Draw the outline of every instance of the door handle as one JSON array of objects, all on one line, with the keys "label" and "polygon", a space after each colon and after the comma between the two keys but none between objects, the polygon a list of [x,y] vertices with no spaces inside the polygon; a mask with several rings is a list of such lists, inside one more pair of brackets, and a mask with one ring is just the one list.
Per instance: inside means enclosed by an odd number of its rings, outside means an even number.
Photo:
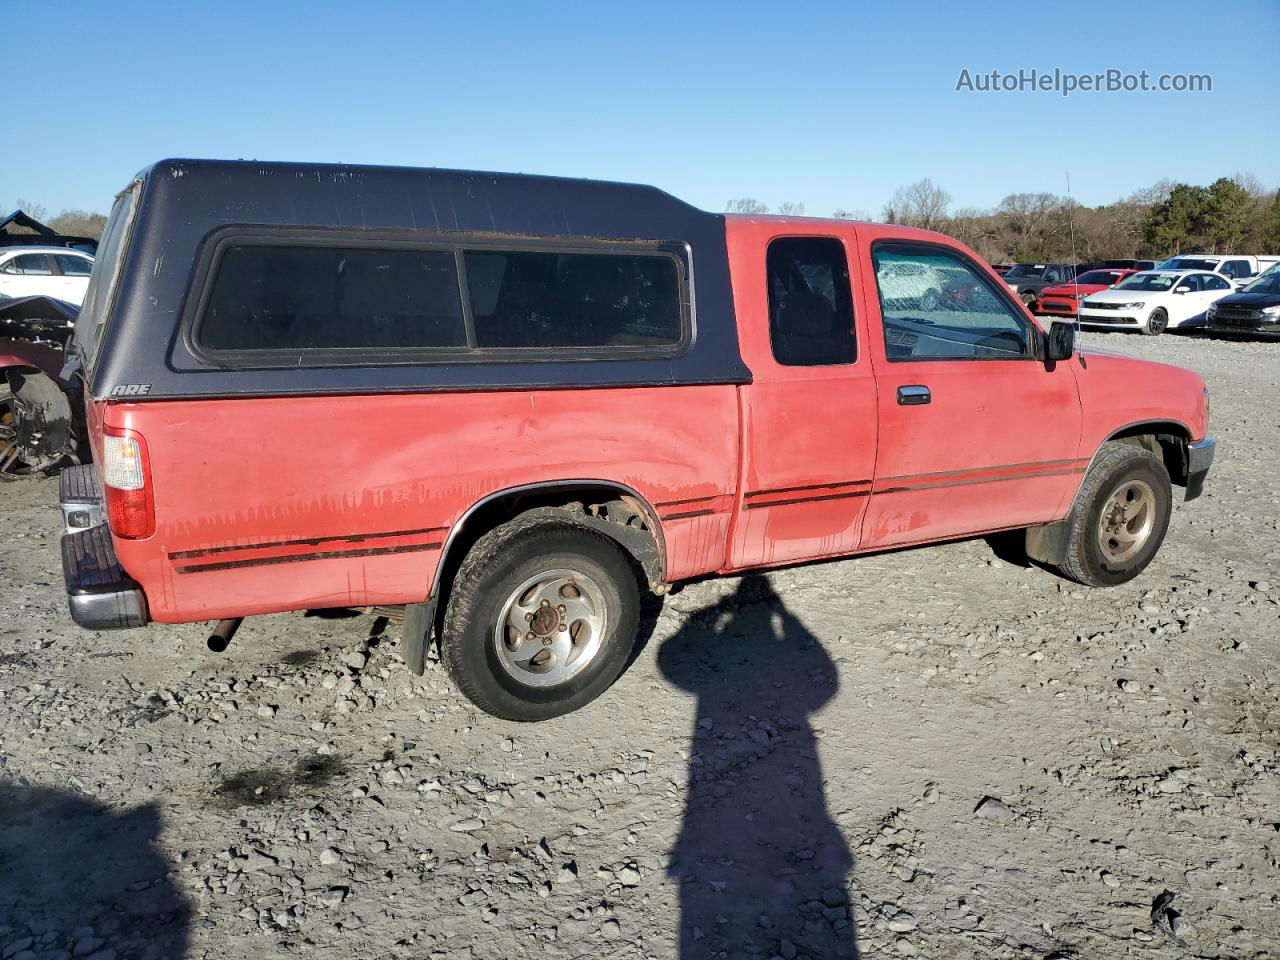
[{"label": "door handle", "polygon": [[921,385],[904,385],[897,388],[897,401],[899,405],[914,405],[929,404],[931,400],[931,394],[928,387]]}]

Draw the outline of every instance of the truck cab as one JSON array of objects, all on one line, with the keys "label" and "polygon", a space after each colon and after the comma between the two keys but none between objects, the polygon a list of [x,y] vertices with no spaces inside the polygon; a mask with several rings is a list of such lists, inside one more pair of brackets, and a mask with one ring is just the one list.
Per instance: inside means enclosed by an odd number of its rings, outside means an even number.
[{"label": "truck cab", "polygon": [[118,198],[75,335],[95,464],[64,474],[64,572],[73,618],[90,629],[211,620],[224,646],[242,617],[323,607],[402,607],[404,661],[419,673],[432,642],[462,693],[487,712],[514,720],[541,720],[588,704],[617,678],[632,651],[642,589],[661,595],[682,580],[1024,529],[1029,556],[1077,582],[1104,587],[1133,579],[1152,561],[1168,529],[1174,485],[1197,497],[1214,456],[1204,381],[1188,371],[1077,347],[1070,323],[1041,327],[987,264],[944,234],[889,225],[703,212],[648,186],[452,171],[172,160],[147,168]]}]

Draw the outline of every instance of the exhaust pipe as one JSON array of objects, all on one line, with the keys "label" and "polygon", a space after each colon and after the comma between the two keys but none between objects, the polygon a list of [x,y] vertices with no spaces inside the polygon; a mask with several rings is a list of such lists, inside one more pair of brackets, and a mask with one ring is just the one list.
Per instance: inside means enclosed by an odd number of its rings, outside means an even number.
[{"label": "exhaust pipe", "polygon": [[207,639],[207,645],[209,650],[216,653],[224,652],[238,630],[244,618],[221,619]]}]

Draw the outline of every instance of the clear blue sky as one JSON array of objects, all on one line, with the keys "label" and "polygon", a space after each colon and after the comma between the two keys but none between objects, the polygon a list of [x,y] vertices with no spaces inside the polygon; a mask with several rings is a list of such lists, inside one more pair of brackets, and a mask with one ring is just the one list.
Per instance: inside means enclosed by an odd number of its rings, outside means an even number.
[{"label": "clear blue sky", "polygon": [[[0,170],[0,207],[24,197],[56,212],[68,207],[104,211],[131,174],[158,158],[178,156],[385,163],[557,174],[652,183],[710,210],[737,196],[804,202],[809,214],[826,216],[837,206],[877,213],[896,187],[927,175],[947,189],[958,206],[990,207],[1012,191],[1064,191],[1068,169],[1076,199],[1089,205],[1110,201],[1165,177],[1199,184],[1247,170],[1268,186],[1280,184],[1280,8],[1276,0],[1142,4],[993,5],[973,13],[966,3],[471,3],[220,0],[210,4],[1,0],[0,17],[9,45]],[[1053,67],[1082,74],[1105,70],[1212,74],[1213,93],[957,93],[954,89],[962,67],[975,73]]]}]

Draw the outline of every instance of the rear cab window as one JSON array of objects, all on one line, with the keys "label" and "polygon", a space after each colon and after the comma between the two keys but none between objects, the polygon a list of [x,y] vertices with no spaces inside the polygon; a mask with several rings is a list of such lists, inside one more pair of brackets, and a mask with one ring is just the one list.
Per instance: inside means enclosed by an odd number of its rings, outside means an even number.
[{"label": "rear cab window", "polygon": [[584,243],[566,247],[532,240],[500,243],[343,242],[340,238],[224,237],[215,244],[202,296],[191,326],[193,348],[212,362],[239,366],[444,361],[477,358],[537,359],[553,354],[600,357],[645,355],[674,356],[692,337],[687,261],[677,252],[659,244]]},{"label": "rear cab window", "polygon": [[767,250],[767,271],[770,339],[773,356],[783,366],[815,366],[853,363],[857,359],[849,271],[844,246],[839,239],[819,237],[785,237],[772,240]]}]

